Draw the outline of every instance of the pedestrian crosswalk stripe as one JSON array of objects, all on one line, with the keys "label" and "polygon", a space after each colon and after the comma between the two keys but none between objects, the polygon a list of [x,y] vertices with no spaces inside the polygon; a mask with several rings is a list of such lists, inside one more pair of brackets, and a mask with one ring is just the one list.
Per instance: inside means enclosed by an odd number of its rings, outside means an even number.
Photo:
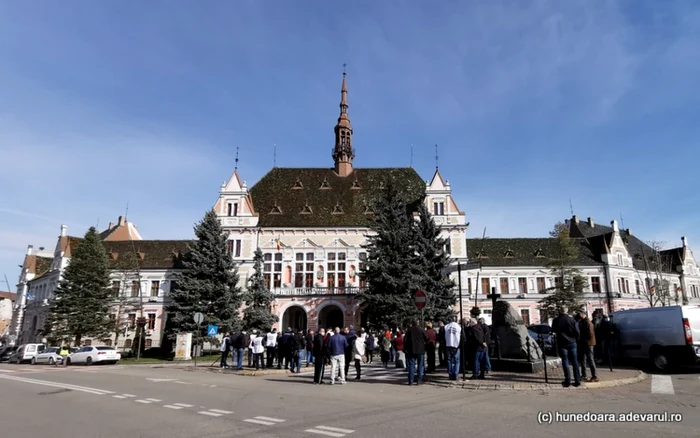
[{"label": "pedestrian crosswalk stripe", "polygon": [[218,417],[223,415],[206,411],[200,411],[199,414],[211,416]]},{"label": "pedestrian crosswalk stripe", "polygon": [[119,399],[124,399],[128,398],[125,396],[119,395],[115,395],[112,397]]},{"label": "pedestrian crosswalk stripe", "polygon": [[174,403],[174,405],[183,407],[188,408],[193,407],[193,405],[181,403]]},{"label": "pedestrian crosswalk stripe", "polygon": [[284,422],[286,421],[282,419],[260,416],[250,419],[249,419],[242,420],[249,423],[264,425],[267,426],[270,426]]},{"label": "pedestrian crosswalk stripe", "polygon": [[180,406],[169,405],[165,405],[162,407],[177,410],[184,409],[184,407]]},{"label": "pedestrian crosswalk stripe", "polygon": [[651,393],[660,394],[675,394],[672,378],[671,376],[661,375],[652,375],[651,386]]},{"label": "pedestrian crosswalk stripe", "polygon": [[262,416],[257,416],[259,417],[254,417],[254,418],[263,420],[268,421],[279,423],[286,421],[286,420],[268,417]]},{"label": "pedestrian crosswalk stripe", "polygon": [[208,411],[221,414],[231,414],[234,412],[223,410],[215,409],[211,409]]},{"label": "pedestrian crosswalk stripe", "polygon": [[344,437],[346,435],[354,432],[354,430],[344,429],[320,425],[314,428],[305,430],[305,432],[338,438]]}]

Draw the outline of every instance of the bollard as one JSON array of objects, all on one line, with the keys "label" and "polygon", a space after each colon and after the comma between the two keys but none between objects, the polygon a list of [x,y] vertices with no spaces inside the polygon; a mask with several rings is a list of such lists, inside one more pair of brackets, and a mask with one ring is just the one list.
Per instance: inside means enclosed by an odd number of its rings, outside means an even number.
[{"label": "bollard", "polygon": [[526,339],[527,355],[527,359],[530,364],[532,362],[531,349],[531,344],[529,335]]},{"label": "bollard", "polygon": [[502,359],[501,355],[501,351],[499,341],[499,337],[496,333],[495,336],[495,347],[497,355],[497,357],[500,361]]},{"label": "bollard", "polygon": [[542,334],[538,334],[538,339],[542,353],[542,358],[544,367],[545,383],[549,384],[548,380],[547,361],[545,346],[544,337]]}]

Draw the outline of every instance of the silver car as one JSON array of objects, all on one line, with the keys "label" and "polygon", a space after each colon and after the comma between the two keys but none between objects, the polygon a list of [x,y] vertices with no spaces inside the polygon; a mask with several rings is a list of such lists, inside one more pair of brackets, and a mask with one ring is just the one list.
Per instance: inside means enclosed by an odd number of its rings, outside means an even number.
[{"label": "silver car", "polygon": [[41,364],[48,364],[53,365],[62,363],[63,357],[59,353],[61,348],[57,347],[49,347],[33,357],[31,361],[32,365]]}]

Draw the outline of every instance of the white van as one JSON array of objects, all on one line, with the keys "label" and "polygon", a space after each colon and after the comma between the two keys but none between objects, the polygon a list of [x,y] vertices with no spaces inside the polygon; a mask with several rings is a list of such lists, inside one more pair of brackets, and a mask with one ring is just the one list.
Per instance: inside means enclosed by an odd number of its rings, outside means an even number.
[{"label": "white van", "polygon": [[20,346],[17,350],[10,358],[8,362],[11,363],[17,363],[30,362],[38,353],[42,352],[45,348],[45,344],[38,344],[35,343],[31,344],[24,344]]},{"label": "white van", "polygon": [[700,362],[700,306],[672,306],[627,310],[613,313],[611,319],[619,336],[618,355],[623,358],[638,359],[648,359],[657,370],[666,370],[674,366],[693,365]]}]

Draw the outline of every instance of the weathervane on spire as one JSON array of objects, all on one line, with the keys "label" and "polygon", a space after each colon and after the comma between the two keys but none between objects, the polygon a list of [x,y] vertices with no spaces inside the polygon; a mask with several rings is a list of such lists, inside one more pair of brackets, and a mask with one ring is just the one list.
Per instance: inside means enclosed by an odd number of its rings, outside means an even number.
[{"label": "weathervane on spire", "polygon": [[237,145],[236,149],[235,164],[235,169],[233,170],[237,170],[239,161],[239,148]]},{"label": "weathervane on spire", "polygon": [[343,65],[343,73],[345,76],[346,72],[346,68],[347,64],[345,62]]},{"label": "weathervane on spire", "polygon": [[411,144],[410,147],[410,167],[412,167],[413,161],[414,150],[413,149],[413,144]]},{"label": "weathervane on spire", "polygon": [[273,168],[276,167],[276,144],[273,144]]},{"label": "weathervane on spire", "polygon": [[436,166],[436,170],[438,170],[439,166],[438,146],[436,143],[435,148],[435,156]]}]

